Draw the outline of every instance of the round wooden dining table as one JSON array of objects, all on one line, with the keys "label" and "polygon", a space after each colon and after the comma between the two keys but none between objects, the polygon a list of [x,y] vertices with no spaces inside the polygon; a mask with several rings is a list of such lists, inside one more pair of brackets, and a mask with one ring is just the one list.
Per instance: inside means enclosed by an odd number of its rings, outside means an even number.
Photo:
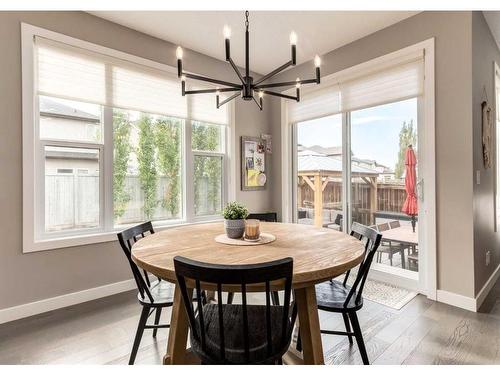
[{"label": "round wooden dining table", "polygon": [[199,261],[217,264],[232,265],[255,264],[289,257],[293,257],[293,280],[292,285],[297,306],[298,320],[302,345],[302,358],[290,350],[284,358],[285,363],[324,364],[315,289],[315,285],[340,275],[360,263],[364,254],[364,246],[360,241],[344,233],[329,229],[313,227],[308,225],[281,223],[261,223],[261,232],[271,233],[276,236],[276,241],[267,244],[252,246],[240,246],[222,244],[215,241],[215,237],[224,232],[223,222],[181,226],[161,231],[139,240],[132,248],[132,259],[141,268],[162,279],[176,284],[175,288],[167,350],[163,364],[180,364],[187,363],[186,349],[188,333],[188,318],[181,299],[181,294],[177,284],[173,260],[174,256],[182,256]]}]

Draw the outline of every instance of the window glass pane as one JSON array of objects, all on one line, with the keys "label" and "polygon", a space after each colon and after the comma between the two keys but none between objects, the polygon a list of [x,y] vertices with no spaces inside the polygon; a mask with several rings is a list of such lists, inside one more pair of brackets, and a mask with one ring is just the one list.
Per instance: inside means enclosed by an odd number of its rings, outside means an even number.
[{"label": "window glass pane", "polygon": [[97,105],[54,98],[43,96],[39,96],[39,107],[40,115],[39,119],[41,139],[52,139],[81,142],[89,142],[100,143],[102,139],[101,110],[101,106]]},{"label": "window glass pane", "polygon": [[115,225],[138,223],[148,220],[166,220],[182,218],[181,148],[182,134],[182,120],[174,118],[128,110],[114,109],[113,114],[114,163],[113,168],[113,183],[114,221]]},{"label": "window glass pane", "polygon": [[216,156],[201,156],[195,155],[193,160],[194,164],[194,207],[196,216],[221,214],[222,209],[222,167],[223,161],[222,157]]},{"label": "window glass pane", "polygon": [[[395,267],[418,271],[418,204],[411,204],[411,211],[403,212],[403,206],[407,198],[416,197],[416,184],[418,172],[417,116],[418,102],[416,98],[351,112],[351,197],[352,221],[369,226],[377,226],[385,238],[391,238],[391,241],[383,240],[379,248],[377,262]],[[406,165],[408,156],[408,162],[413,163],[412,150],[415,156],[416,165],[410,167]],[[408,194],[407,189],[412,189],[413,194]],[[401,242],[396,241],[401,238]]]},{"label": "window glass pane", "polygon": [[297,201],[297,217],[299,223],[326,227],[337,230],[342,230],[343,221],[342,214],[343,205],[342,196],[342,114],[301,122],[297,123],[297,168],[298,172]]},{"label": "window glass pane", "polygon": [[219,125],[215,125],[198,122],[192,122],[192,150],[203,151],[223,152],[223,131],[224,127]]},{"label": "window glass pane", "polygon": [[[87,148],[76,148],[53,146],[45,146],[45,232],[54,232],[73,229],[95,228],[99,226],[99,150]],[[76,169],[84,169],[89,171],[85,174],[80,174]]]}]

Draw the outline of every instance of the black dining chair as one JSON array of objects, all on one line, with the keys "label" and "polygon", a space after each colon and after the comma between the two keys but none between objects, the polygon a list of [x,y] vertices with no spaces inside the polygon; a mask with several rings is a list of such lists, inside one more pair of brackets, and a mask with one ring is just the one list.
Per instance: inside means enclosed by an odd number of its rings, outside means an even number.
[{"label": "black dining chair", "polygon": [[264,213],[250,213],[247,218],[248,219],[257,219],[261,221],[268,222],[276,222],[278,221],[276,212],[268,212]]},{"label": "black dining chair", "polygon": [[[276,212],[267,212],[265,213],[250,213],[247,217],[246,219],[255,219],[266,222],[276,222],[278,221]],[[272,301],[274,305],[279,305],[279,295],[277,291],[273,291],[271,294]],[[234,298],[234,294],[233,292],[229,292],[227,298],[227,303],[230,304],[233,302]]]},{"label": "black dining chair", "polygon": [[[169,328],[170,324],[159,324],[162,310],[164,308],[172,306],[173,302],[173,284],[159,279],[155,277],[156,280],[151,281],[148,274],[145,270],[141,271],[131,258],[131,252],[133,244],[148,234],[153,234],[154,230],[151,222],[147,222],[122,231],[117,234],[119,242],[131,268],[138,290],[138,301],[142,306],[142,310],[135,337],[131,354],[129,360],[129,365],[134,364],[138,349],[145,329],[153,329],[153,337],[156,337],[158,328]],[[147,321],[149,317],[155,311],[154,324],[148,326]]]},{"label": "black dining chair", "polygon": [[[369,271],[373,258],[382,239],[382,234],[376,230],[355,222],[352,225],[350,235],[365,243],[364,258],[359,266],[355,280],[352,286],[347,285],[350,269],[345,275],[343,282],[337,280],[333,280],[316,285],[316,294],[318,309],[331,312],[342,314],[346,330],[345,332],[341,331],[321,330],[321,333],[347,336],[351,345],[353,343],[352,336],[356,338],[359,350],[364,364],[369,364],[369,360],[367,354],[361,330],[356,312],[363,307],[363,302],[362,293]],[[301,350],[300,338],[298,338],[297,345],[297,349]]]},{"label": "black dining chair", "polygon": [[[288,258],[260,264],[238,265],[218,265],[200,262],[177,256],[174,261],[176,275],[188,317],[191,347],[194,352],[201,360],[202,364],[272,364],[281,363],[281,358],[289,347],[296,316],[296,306],[291,301],[293,258]],[[197,297],[201,297],[202,285],[211,284],[217,291],[217,302],[204,304],[195,308],[193,301],[190,297],[192,288]],[[224,284],[238,287],[242,295],[242,304],[223,304],[222,293]],[[257,284],[265,288],[266,305],[248,305],[247,300],[247,291]],[[271,288],[284,289],[284,306],[275,306],[271,304],[270,296]]]}]

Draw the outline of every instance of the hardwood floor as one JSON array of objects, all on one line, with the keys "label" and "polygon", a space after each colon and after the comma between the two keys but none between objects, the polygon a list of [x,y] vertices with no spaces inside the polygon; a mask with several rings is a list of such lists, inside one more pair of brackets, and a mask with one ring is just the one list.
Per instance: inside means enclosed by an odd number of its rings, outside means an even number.
[{"label": "hardwood floor", "polygon": [[[474,313],[440,303],[433,302],[422,296],[418,296],[399,311],[368,301],[360,312],[359,317],[370,361],[374,364],[500,364],[500,282],[497,283],[484,303],[480,313]],[[0,364],[127,364],[141,308],[136,300],[135,292],[127,292],[113,296],[0,325]],[[322,335],[325,362],[331,364],[362,364],[356,345],[350,346],[346,337]],[[168,329],[158,330],[157,339],[152,339],[152,331],[145,332],[135,364],[160,364],[165,351]],[[342,316],[320,312],[321,328],[344,330]],[[162,323],[170,320],[170,308],[162,317]]]}]

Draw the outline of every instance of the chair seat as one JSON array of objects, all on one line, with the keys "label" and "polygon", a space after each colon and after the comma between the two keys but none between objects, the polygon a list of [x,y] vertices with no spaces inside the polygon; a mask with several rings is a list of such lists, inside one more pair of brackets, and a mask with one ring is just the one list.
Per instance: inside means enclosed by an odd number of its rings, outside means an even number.
[{"label": "chair seat", "polygon": [[[203,308],[205,331],[206,349],[202,350],[201,341],[195,340],[191,329],[191,347],[204,363],[215,363],[240,364],[251,363],[255,364],[264,363],[271,364],[282,356],[289,346],[291,335],[286,335],[289,342],[281,343],[281,338],[283,311],[283,306],[271,306],[271,323],[272,331],[278,333],[271,337],[272,347],[269,353],[268,349],[266,331],[266,305],[247,305],[249,333],[249,360],[245,358],[243,324],[243,305],[222,305],[224,325],[224,346],[226,350],[226,356],[225,361],[218,361],[214,362],[214,358],[220,358],[220,339],[218,304],[207,304]],[[199,327],[199,321],[197,316],[196,321]]]},{"label": "chair seat", "polygon": [[353,311],[359,310],[363,304],[363,300],[361,297],[358,303],[356,303],[356,292],[352,297],[347,307],[343,307],[351,288],[348,286],[344,286],[342,282],[335,280],[316,285],[316,294],[318,309],[336,312]]},{"label": "chair seat", "polygon": [[165,306],[172,306],[173,302],[174,284],[163,280],[156,280],[151,282],[151,286],[149,289],[153,298],[154,302],[151,302],[147,294],[144,295],[144,299],[138,292],[138,299],[141,304],[145,305],[149,305],[158,307]]}]

